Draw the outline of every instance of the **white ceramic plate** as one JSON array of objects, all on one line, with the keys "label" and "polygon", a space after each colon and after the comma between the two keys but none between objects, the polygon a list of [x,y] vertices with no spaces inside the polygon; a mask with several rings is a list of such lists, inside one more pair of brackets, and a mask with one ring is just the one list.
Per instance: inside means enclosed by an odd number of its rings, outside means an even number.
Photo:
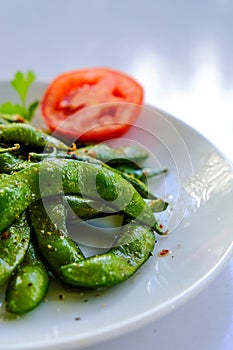
[{"label": "white ceramic plate", "polygon": [[[233,219],[232,212],[233,204],[232,167],[225,159],[220,152],[201,135],[184,123],[155,109],[146,108],[136,124],[119,142],[144,144],[151,154],[147,164],[159,167],[168,167],[169,171],[166,178],[150,182],[151,189],[168,200],[171,207],[162,215],[157,216],[159,220],[171,230],[167,237],[159,237],[153,257],[129,280],[104,292],[66,292],[59,283],[52,283],[45,303],[27,315],[14,319],[5,318],[3,311],[0,320],[0,348],[5,350],[14,349],[77,349],[126,332],[160,317],[176,308],[197,293],[213,279],[231,256]],[[1,102],[17,98],[7,83],[1,83],[0,88]],[[31,99],[42,96],[45,85],[37,83],[31,91]],[[162,258],[157,255],[163,249],[169,249],[170,253]],[[59,299],[60,294],[64,294],[64,300]],[[38,116],[35,121],[39,124],[40,120]]]}]

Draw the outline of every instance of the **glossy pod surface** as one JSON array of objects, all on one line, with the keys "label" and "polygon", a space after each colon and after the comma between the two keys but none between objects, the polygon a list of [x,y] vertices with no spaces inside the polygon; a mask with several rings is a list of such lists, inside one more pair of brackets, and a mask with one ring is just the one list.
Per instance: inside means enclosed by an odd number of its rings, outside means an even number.
[{"label": "glossy pod surface", "polygon": [[0,142],[7,144],[15,143],[17,140],[17,143],[33,148],[41,148],[39,149],[48,148],[57,148],[66,151],[70,148],[58,139],[45,133],[29,124],[23,123],[12,123],[5,125],[0,125]]},{"label": "glossy pod surface", "polygon": [[112,286],[124,281],[133,275],[144,262],[149,258],[153,251],[155,243],[155,238],[154,234],[150,228],[133,223],[123,226],[120,239],[117,243],[117,246],[110,249],[107,253],[96,255],[76,263],[71,264],[61,267],[61,273],[66,282],[71,285],[91,288],[106,287]]},{"label": "glossy pod surface", "polygon": [[[69,147],[59,140],[27,124],[14,123],[0,126],[0,210],[1,214],[0,227],[0,284],[8,283],[6,294],[6,308],[10,313],[22,314],[32,310],[44,300],[49,284],[49,272],[62,282],[70,286],[90,288],[109,287],[122,282],[131,277],[150,256],[154,248],[155,240],[154,231],[163,235],[164,233],[155,218],[154,213],[165,210],[168,204],[150,193],[147,185],[131,172],[125,170],[129,165],[143,162],[149,156],[143,149],[128,146],[115,149],[105,145],[90,146],[76,150],[74,146]],[[121,228],[119,237],[119,222],[113,241],[106,252],[86,258],[77,243],[71,237],[73,228],[82,221],[102,218],[111,215],[120,215]],[[82,224],[77,228],[82,230]],[[135,169],[142,168],[137,165]]]},{"label": "glossy pod surface", "polygon": [[48,266],[50,270],[57,278],[62,279],[60,272],[60,266],[83,259],[84,257],[81,251],[77,245],[69,236],[66,226],[65,219],[66,215],[62,197],[53,198],[49,198],[43,202],[40,200],[31,206],[29,213],[30,220],[40,252]]},{"label": "glossy pod surface", "polygon": [[25,213],[17,220],[15,220],[11,227],[10,227],[5,231],[1,233],[0,238],[0,285],[4,284],[8,280],[12,273],[16,268],[23,260],[27,250],[29,244],[30,236],[30,228],[27,222]]},{"label": "glossy pod surface", "polygon": [[106,169],[97,164],[92,164],[80,161],[75,161],[63,159],[57,159],[53,160],[49,160],[34,164],[23,170],[11,176],[10,180],[4,178],[0,185],[0,211],[4,214],[0,224],[0,232],[7,227],[33,202],[42,197],[60,194],[80,194],[95,199],[101,199],[118,211],[122,211],[134,219],[151,227],[159,233],[162,233],[152,211],[139,194],[129,182],[110,169]]},{"label": "glossy pod surface", "polygon": [[49,278],[47,270],[44,265],[36,251],[32,243],[30,242],[27,252],[23,261],[12,276],[10,280],[7,288],[6,297],[6,305],[7,311],[12,313],[21,314],[28,312],[37,307],[43,300],[46,294],[49,284]]}]

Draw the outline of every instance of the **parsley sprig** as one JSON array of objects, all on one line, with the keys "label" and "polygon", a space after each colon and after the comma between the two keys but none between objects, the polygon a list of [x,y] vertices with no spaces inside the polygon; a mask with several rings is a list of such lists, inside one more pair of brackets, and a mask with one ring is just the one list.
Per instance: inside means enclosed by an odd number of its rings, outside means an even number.
[{"label": "parsley sprig", "polygon": [[33,82],[35,81],[36,77],[33,71],[30,70],[24,73],[20,71],[16,72],[13,79],[10,81],[11,85],[16,91],[20,99],[20,103],[15,104],[10,101],[8,101],[0,105],[0,114],[6,116],[17,115],[21,116],[27,120],[27,121],[31,121],[32,118],[39,103],[39,101],[35,101],[28,105],[27,102],[27,97],[29,89]]}]

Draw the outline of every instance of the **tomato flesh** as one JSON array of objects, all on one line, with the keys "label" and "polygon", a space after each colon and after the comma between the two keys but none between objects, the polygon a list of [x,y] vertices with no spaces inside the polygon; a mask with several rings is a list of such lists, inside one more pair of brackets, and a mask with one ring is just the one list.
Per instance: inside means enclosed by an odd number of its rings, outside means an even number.
[{"label": "tomato flesh", "polygon": [[49,86],[44,95],[42,100],[41,107],[42,116],[49,127],[53,132],[55,129],[58,134],[71,138],[83,141],[100,141],[121,136],[133,124],[139,113],[143,98],[143,89],[135,80],[123,73],[105,68],[94,68],[68,72],[58,76]]}]

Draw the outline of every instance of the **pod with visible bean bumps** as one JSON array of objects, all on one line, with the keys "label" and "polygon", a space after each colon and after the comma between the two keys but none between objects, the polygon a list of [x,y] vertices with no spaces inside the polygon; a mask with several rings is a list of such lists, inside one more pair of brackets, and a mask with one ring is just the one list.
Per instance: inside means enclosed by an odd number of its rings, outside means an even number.
[{"label": "pod with visible bean bumps", "polygon": [[15,174],[11,175],[10,179],[3,179],[0,185],[0,208],[3,218],[0,223],[0,232],[12,223],[14,219],[22,213],[25,209],[39,198],[53,195],[64,194],[75,194],[84,195],[93,199],[102,200],[117,211],[121,211],[136,220],[151,227],[159,234],[163,233],[156,220],[152,211],[139,194],[130,183],[112,170],[101,166],[101,164],[93,164],[80,161],[75,161],[63,159],[54,159],[35,164]]},{"label": "pod with visible bean bumps", "polygon": [[2,285],[8,280],[12,273],[23,260],[27,250],[29,244],[30,236],[30,228],[27,221],[25,212],[23,213],[20,218],[13,223],[8,229],[0,234],[0,285]]},{"label": "pod with visible bean bumps", "polygon": [[79,262],[66,265],[61,267],[60,270],[63,277],[67,284],[74,286],[90,288],[109,287],[115,285],[124,281],[133,275],[138,270],[140,266],[146,262],[151,255],[153,251],[155,243],[155,236],[151,229],[145,226],[139,225],[136,223],[131,223],[122,228],[122,234],[118,242],[118,246],[111,248],[108,252],[90,257]]},{"label": "pod with visible bean bumps", "polygon": [[35,235],[39,250],[49,269],[57,278],[62,279],[60,272],[60,266],[70,263],[79,261],[84,258],[83,254],[75,242],[69,236],[66,226],[65,218],[66,216],[65,209],[62,197],[50,198],[44,199],[44,203],[40,200],[31,206],[29,212],[29,216],[32,228]]},{"label": "pod with visible bean bumps", "polygon": [[33,200],[33,194],[30,189],[24,181],[17,177],[18,174],[11,175],[5,176],[1,179],[0,186],[0,210],[1,214],[0,227],[0,233],[8,229],[8,227],[12,225],[15,220],[19,218],[19,217],[27,208],[31,204]]},{"label": "pod with visible bean bumps", "polygon": [[[107,206],[100,201],[98,201],[88,198],[84,198],[77,195],[67,195],[65,196],[64,197],[64,204],[66,208],[67,212],[68,220],[70,221],[75,220],[73,221],[78,222],[80,220],[85,220],[85,221],[90,219],[103,217],[109,215],[113,215],[115,214],[115,210],[109,206]],[[68,205],[65,204],[67,203]]]},{"label": "pod with visible bean bumps", "polygon": [[43,300],[47,292],[49,284],[49,276],[47,270],[42,261],[40,257],[33,246],[32,242],[30,242],[27,252],[23,261],[17,269],[13,274],[9,281],[6,292],[6,307],[7,311],[13,313],[18,314],[22,314],[30,311],[36,308]]},{"label": "pod with visible bean bumps", "polygon": [[[31,152],[29,155],[32,161],[40,161],[45,160],[50,158],[67,159],[81,161],[93,164],[101,165],[104,169],[113,171],[118,174],[130,182],[143,198],[156,199],[158,198],[155,195],[149,191],[148,186],[137,176],[133,176],[131,172],[123,171],[124,167],[112,167],[108,163],[103,163],[100,159],[96,158],[90,156],[84,152],[79,155],[75,152],[70,154],[70,153],[59,152],[51,154],[47,153],[39,154]],[[126,159],[124,159],[124,162],[130,162]],[[117,161],[117,159],[114,160]],[[144,176],[145,178],[145,173]]]},{"label": "pod with visible bean bumps", "polygon": [[47,134],[40,130],[29,124],[19,123],[12,123],[5,125],[0,125],[0,142],[7,144],[11,144],[16,142],[25,146],[32,148],[54,148],[66,151],[70,148],[60,140],[52,136]]}]

